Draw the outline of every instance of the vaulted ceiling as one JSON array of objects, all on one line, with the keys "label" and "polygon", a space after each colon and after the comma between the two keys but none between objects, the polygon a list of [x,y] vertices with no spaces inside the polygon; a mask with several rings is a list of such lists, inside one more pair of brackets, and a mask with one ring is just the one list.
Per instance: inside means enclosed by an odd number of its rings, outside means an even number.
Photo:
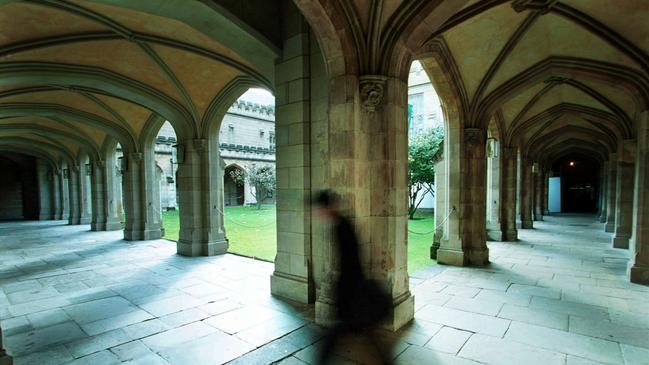
[{"label": "vaulted ceiling", "polygon": [[[155,119],[168,120],[175,126],[178,136],[196,139],[205,124],[210,122],[210,107],[219,93],[229,85],[241,80],[264,87],[272,87],[274,63],[278,51],[275,43],[239,21],[216,2],[182,1],[152,2],[110,0],[100,1],[48,1],[44,0],[16,1],[0,0],[0,145],[16,147],[28,141],[59,159],[75,158],[81,150],[96,158],[108,139],[115,139],[126,149],[136,151],[145,128]],[[271,29],[265,29],[267,35],[277,38]]]}]

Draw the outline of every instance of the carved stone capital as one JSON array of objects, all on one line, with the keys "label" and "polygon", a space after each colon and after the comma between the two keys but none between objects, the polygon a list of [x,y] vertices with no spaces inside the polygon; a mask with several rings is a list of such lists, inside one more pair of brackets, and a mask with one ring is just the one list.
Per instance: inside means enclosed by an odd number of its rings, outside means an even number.
[{"label": "carved stone capital", "polygon": [[486,151],[485,140],[485,135],[482,129],[476,128],[466,128],[463,130],[464,144],[464,148],[467,153],[467,157],[472,158],[480,158],[484,157]]},{"label": "carved stone capital", "polygon": [[379,109],[383,101],[387,77],[380,75],[364,75],[359,77],[360,98],[362,105],[364,111],[372,113]]},{"label": "carved stone capital", "polygon": [[137,153],[130,153],[128,156],[129,160],[133,161],[134,162],[141,162],[143,159],[143,153],[139,152],[135,152]]}]

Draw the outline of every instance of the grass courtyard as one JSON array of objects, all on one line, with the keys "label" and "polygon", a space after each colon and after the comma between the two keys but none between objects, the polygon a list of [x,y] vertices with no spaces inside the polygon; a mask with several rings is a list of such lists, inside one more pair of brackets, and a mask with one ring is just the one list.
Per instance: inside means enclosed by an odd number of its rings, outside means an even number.
[{"label": "grass courtyard", "polygon": [[[249,207],[225,207],[225,226],[230,245],[228,250],[233,253],[269,261],[273,261],[276,254],[276,218],[274,205],[264,205],[260,211],[253,206]],[[409,233],[408,238],[408,264],[409,272],[413,273],[425,267],[437,264],[429,258],[429,251],[432,240],[433,234],[428,232],[432,231],[434,226],[434,218],[432,214],[418,214],[415,219],[408,222]],[[165,238],[174,241],[178,239],[179,229],[179,220],[178,211],[163,212],[163,223],[165,230]],[[412,232],[428,234],[417,234]]]}]

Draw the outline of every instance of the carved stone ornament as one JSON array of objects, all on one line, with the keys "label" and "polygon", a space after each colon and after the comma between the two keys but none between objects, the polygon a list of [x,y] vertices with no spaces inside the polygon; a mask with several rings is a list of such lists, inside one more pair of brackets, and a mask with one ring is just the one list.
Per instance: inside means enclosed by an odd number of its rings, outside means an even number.
[{"label": "carved stone ornament", "polygon": [[483,132],[481,129],[477,128],[467,128],[465,129],[464,130],[464,141],[468,149],[469,148],[474,148],[479,147],[482,141]]},{"label": "carved stone ornament", "polygon": [[363,110],[367,112],[374,112],[379,109],[384,97],[386,80],[388,79],[384,76],[378,75],[364,75],[359,78],[360,88],[360,96]]}]

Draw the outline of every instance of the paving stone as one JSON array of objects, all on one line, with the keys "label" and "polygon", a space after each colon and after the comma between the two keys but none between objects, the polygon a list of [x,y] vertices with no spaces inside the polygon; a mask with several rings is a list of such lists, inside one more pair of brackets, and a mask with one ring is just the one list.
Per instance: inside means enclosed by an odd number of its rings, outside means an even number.
[{"label": "paving stone", "polygon": [[597,361],[614,364],[623,364],[622,356],[619,344],[614,342],[603,340],[581,335],[529,324],[513,321],[504,339],[506,339],[527,344],[533,346],[537,346],[549,350],[573,355]]},{"label": "paving stone", "polygon": [[210,314],[201,310],[198,308],[192,308],[167,315],[159,318],[160,321],[170,328],[174,328],[182,326],[187,324],[205,319],[210,317]]},{"label": "paving stone", "polygon": [[568,330],[568,324],[569,316],[563,313],[553,312],[540,309],[524,307],[509,304],[505,304],[498,314],[498,317],[524,322],[541,326],[563,330]]},{"label": "paving stone", "polygon": [[188,325],[173,329],[142,339],[142,342],[147,346],[156,352],[176,347],[184,343],[209,335],[218,331],[216,328],[207,325],[202,322],[195,322]]},{"label": "paving stone", "polygon": [[531,300],[531,296],[527,294],[524,294],[508,292],[492,290],[486,289],[482,289],[475,297],[475,299],[481,301],[503,303],[508,303],[517,305],[522,306],[526,306],[530,304]]},{"label": "paving stone", "polygon": [[110,348],[110,351],[114,353],[121,361],[127,361],[131,360],[148,355],[153,354],[151,350],[145,345],[140,341],[131,341],[115,347]]},{"label": "paving stone", "polygon": [[471,332],[476,332],[498,337],[502,337],[506,332],[510,322],[509,320],[484,315],[471,313],[443,307],[429,305],[418,311],[418,316],[422,319]]},{"label": "paving stone", "polygon": [[4,340],[4,344],[13,354],[20,355],[26,354],[41,350],[47,347],[66,343],[78,339],[87,337],[75,322],[66,322],[43,328],[36,329],[11,336],[7,336]]},{"label": "paving stone", "polygon": [[259,347],[275,339],[283,336],[301,327],[305,324],[305,320],[300,318],[283,314],[279,314],[259,324],[238,332],[235,336],[257,347]]},{"label": "paving stone", "polygon": [[62,308],[74,321],[81,324],[85,324],[125,314],[136,311],[138,308],[123,298],[119,297],[111,297],[91,301],[79,304],[72,305]]},{"label": "paving stone", "polygon": [[171,328],[158,319],[148,320],[127,326],[123,328],[124,332],[132,339],[138,339],[146,337],[171,329]]},{"label": "paving stone", "polygon": [[76,358],[78,358],[125,343],[131,340],[122,329],[118,329],[112,331],[100,334],[96,336],[68,343],[66,345],[71,354]]},{"label": "paving stone", "polygon": [[108,351],[102,351],[78,359],[64,364],[67,365],[110,365],[119,364],[120,360],[112,353]]},{"label": "paving stone", "polygon": [[50,348],[50,349],[21,356],[14,357],[14,365],[59,365],[74,360],[73,356],[72,356],[63,345]]},{"label": "paving stone", "polygon": [[600,362],[596,362],[591,360],[578,357],[571,355],[567,355],[567,360],[566,365],[604,365],[604,364]]},{"label": "paving stone", "polygon": [[439,352],[423,347],[413,345],[407,348],[403,353],[399,355],[395,361],[396,365],[420,365],[424,364],[447,365],[477,365],[481,364],[472,360],[461,358],[441,352]]},{"label": "paving stone", "polygon": [[34,328],[39,328],[48,327],[55,324],[66,322],[72,319],[60,308],[45,311],[29,314],[26,316]]},{"label": "paving stone", "polygon": [[505,339],[496,338],[479,334],[474,334],[460,350],[459,356],[470,359],[489,364],[506,365],[532,364],[555,365],[564,365],[566,356],[567,355],[546,350]]},{"label": "paving stone", "polygon": [[159,352],[160,356],[169,362],[175,364],[200,364],[208,358],[211,364],[222,364],[234,359],[254,349],[255,347],[243,341],[216,330],[215,332],[204,337],[195,339],[180,346],[167,347]]},{"label": "paving stone", "polygon": [[649,364],[649,350],[645,348],[638,347],[624,344],[621,344],[622,351],[625,363],[628,364],[636,364],[641,365],[639,364],[645,365]]},{"label": "paving stone", "polygon": [[84,332],[91,336],[106,332],[133,324],[135,324],[153,318],[150,314],[142,310],[135,310],[130,312],[112,317],[80,325]]},{"label": "paving stone", "polygon": [[589,318],[595,318],[603,320],[609,320],[608,310],[604,307],[560,300],[541,297],[533,297],[530,307],[538,309],[578,316],[583,316]]},{"label": "paving stone", "polygon": [[649,348],[649,329],[627,326],[611,322],[603,321],[596,321],[581,317],[570,317],[570,332],[577,333],[593,337],[601,338],[606,340],[618,342],[640,347]]},{"label": "paving stone", "polygon": [[248,306],[206,319],[204,322],[227,333],[232,334],[253,326],[261,322],[281,314],[281,313],[262,307],[256,307]]},{"label": "paving stone", "polygon": [[242,304],[229,299],[221,300],[205,304],[199,307],[199,309],[210,314],[212,316],[227,312],[242,307]]},{"label": "paving stone", "polygon": [[480,290],[479,288],[463,286],[459,285],[449,285],[440,292],[441,294],[471,298],[476,296]]},{"label": "paving stone", "polygon": [[502,307],[501,303],[486,301],[479,300],[470,298],[459,297],[455,297],[450,300],[444,305],[445,307],[457,309],[469,312],[483,314],[492,316],[496,316]]},{"label": "paving stone", "polygon": [[528,285],[516,284],[512,284],[507,291],[514,293],[525,294],[533,296],[544,297],[555,299],[561,299],[561,290],[559,289]]},{"label": "paving stone", "polygon": [[425,346],[434,350],[453,354],[457,354],[458,352],[473,333],[459,330],[449,327],[443,327]]},{"label": "paving stone", "polygon": [[138,305],[146,311],[157,317],[160,317],[169,314],[181,311],[185,309],[192,308],[204,304],[204,302],[187,294],[182,294],[167,298]]}]

